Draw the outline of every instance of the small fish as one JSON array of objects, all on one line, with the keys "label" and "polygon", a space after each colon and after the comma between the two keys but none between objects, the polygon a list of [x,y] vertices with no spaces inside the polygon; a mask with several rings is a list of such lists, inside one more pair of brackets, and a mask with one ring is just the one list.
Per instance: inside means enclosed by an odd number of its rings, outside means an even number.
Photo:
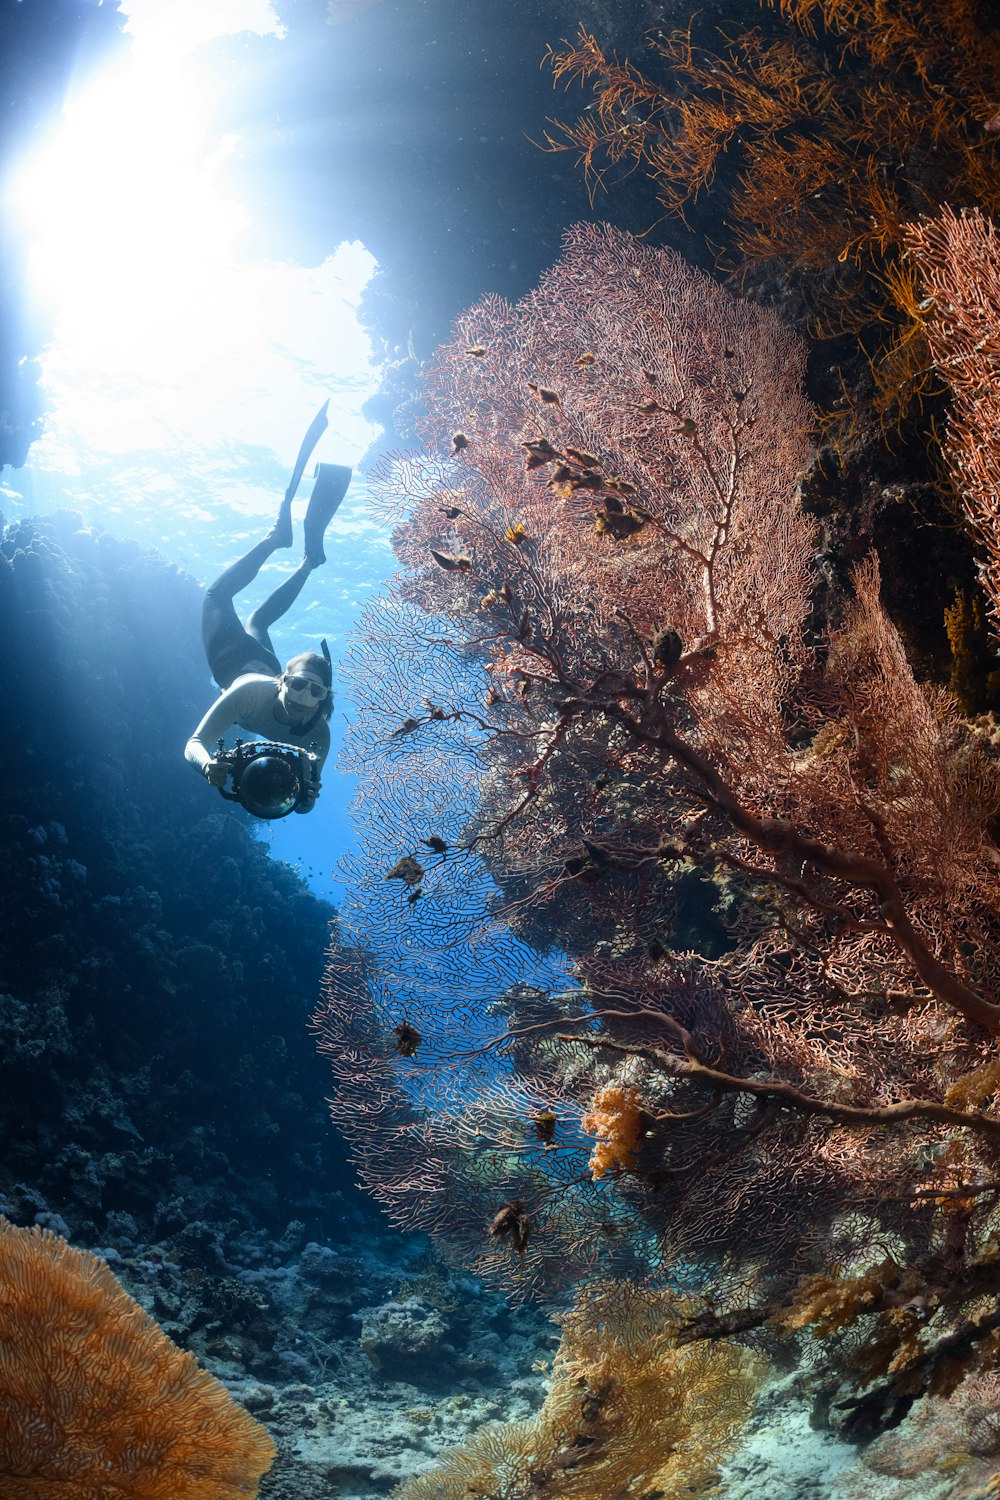
[{"label": "small fish", "polygon": [[527,534],[525,526],[520,522],[513,526],[507,528],[505,532],[505,540],[514,545],[517,546],[525,539]]},{"label": "small fish", "polygon": [[534,1127],[535,1139],[542,1144],[549,1145],[554,1143],[557,1120],[556,1114],[551,1109],[544,1109],[530,1119]]},{"label": "small fish", "polygon": [[442,513],[445,518],[452,520],[457,519],[463,513],[459,507],[455,506],[450,506],[442,509]]},{"label": "small fish", "polygon": [[528,388],[534,392],[543,404],[556,405],[561,405],[561,399],[558,393],[554,389],[539,385],[533,382],[528,382]]},{"label": "small fish", "polygon": [[441,552],[433,548],[429,548],[431,555],[440,567],[447,571],[467,571],[471,568],[472,564],[470,559],[449,553]]},{"label": "small fish", "polygon": [[606,488],[614,493],[628,498],[636,496],[638,492],[637,486],[630,482],[623,479],[619,476],[609,476],[606,481]]},{"label": "small fish", "polygon": [[500,694],[493,688],[487,690],[484,696],[484,704],[488,707],[493,706],[500,701]]},{"label": "small fish", "polygon": [[441,855],[447,852],[449,847],[446,841],[436,835],[433,835],[422,842],[435,853]]},{"label": "small fish", "polygon": [[591,352],[584,352],[577,361],[578,367],[586,367],[594,364],[596,356]]},{"label": "small fish", "polygon": [[567,482],[567,486],[571,492],[582,490],[587,491],[600,491],[605,489],[605,477],[600,471],[586,470],[581,473],[575,475]]},{"label": "small fish", "polygon": [[607,535],[618,541],[624,540],[641,530],[645,523],[643,519],[635,515],[627,513],[618,514],[612,511],[606,511],[597,516],[594,529],[597,535]]},{"label": "small fish", "polygon": [[456,432],[452,438],[452,446],[451,451],[452,455],[456,455],[460,452],[469,447],[469,438],[462,432]]},{"label": "small fish", "polygon": [[535,442],[527,442],[520,444],[527,452],[525,464],[526,472],[530,472],[562,457],[545,439]]},{"label": "small fish", "polygon": [[487,350],[485,346],[479,345],[473,345],[466,350],[467,355],[473,358],[480,359],[486,356]]}]

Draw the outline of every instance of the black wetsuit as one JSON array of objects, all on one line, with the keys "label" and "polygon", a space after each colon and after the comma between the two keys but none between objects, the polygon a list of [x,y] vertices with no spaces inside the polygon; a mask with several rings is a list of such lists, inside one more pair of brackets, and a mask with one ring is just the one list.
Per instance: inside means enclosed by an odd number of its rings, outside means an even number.
[{"label": "black wetsuit", "polygon": [[220,688],[225,689],[238,677],[248,672],[260,672],[280,676],[282,668],[269,636],[269,627],[289,609],[301,590],[309,571],[307,567],[300,567],[251,614],[244,625],[236,613],[233,599],[254,580],[260,568],[276,548],[273,540],[266,538],[219,576],[206,590],[203,606],[202,624],[204,649],[212,675]]}]

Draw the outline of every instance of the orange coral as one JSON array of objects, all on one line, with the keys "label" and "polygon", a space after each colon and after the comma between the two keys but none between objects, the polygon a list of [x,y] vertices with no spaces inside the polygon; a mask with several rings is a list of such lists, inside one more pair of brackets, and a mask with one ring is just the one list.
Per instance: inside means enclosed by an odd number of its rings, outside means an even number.
[{"label": "orange coral", "polygon": [[181,1352],[122,1287],[103,1261],[45,1230],[17,1228],[0,1217],[0,1489],[5,1500],[240,1500],[257,1495],[260,1476],[269,1469],[276,1450],[268,1434],[189,1353]]},{"label": "orange coral", "polygon": [[899,1266],[887,1259],[865,1274],[849,1277],[824,1272],[804,1277],[796,1288],[788,1305],[773,1316],[772,1323],[786,1333],[809,1327],[814,1328],[820,1337],[826,1337],[856,1322],[859,1317],[873,1309],[887,1283],[899,1277]]},{"label": "orange coral", "polygon": [[574,149],[592,190],[603,182],[602,160],[646,171],[667,214],[684,218],[702,193],[715,188],[729,199],[722,208],[735,245],[751,266],[779,260],[809,274],[802,284],[824,337],[855,332],[872,364],[875,409],[887,426],[935,388],[929,376],[923,315],[902,262],[904,226],[916,203],[935,202],[945,184],[953,201],[1000,213],[997,162],[1000,143],[991,125],[1000,93],[1000,39],[965,0],[912,0],[906,5],[885,5],[879,0],[761,0],[788,23],[788,35],[772,34],[772,26],[712,41],[695,16],[684,28],[650,31],[648,43],[657,60],[655,78],[604,50],[582,26],[576,43],[548,51],[556,82],[589,86],[595,97],[577,120],[546,136],[550,150]]},{"label": "orange coral", "polygon": [[628,1171],[634,1169],[645,1122],[639,1094],[633,1089],[624,1088],[619,1085],[608,1085],[595,1095],[592,1108],[582,1117],[583,1130],[598,1137],[589,1161],[591,1176],[595,1181],[610,1171]]},{"label": "orange coral", "polygon": [[719,1462],[730,1452],[750,1413],[766,1368],[761,1357],[731,1342],[683,1342],[682,1325],[702,1307],[693,1300],[615,1280],[581,1292],[575,1307],[559,1318],[563,1337],[554,1361],[551,1386],[542,1409],[529,1420],[481,1427],[465,1445],[441,1454],[434,1468],[394,1490],[394,1500],[469,1500],[473,1497],[531,1496],[541,1500],[610,1500],[614,1497],[663,1497],[715,1493]]},{"label": "orange coral", "polygon": [[[979,211],[957,212],[949,207],[907,229],[907,245],[922,278],[927,314],[927,335],[934,364],[952,394],[952,410],[945,442],[945,454],[966,519],[982,551],[981,583],[986,594],[995,634],[1000,620],[1000,392],[996,376],[1000,361],[1000,236],[996,223]],[[993,219],[1000,218],[1000,204],[992,205]]]}]

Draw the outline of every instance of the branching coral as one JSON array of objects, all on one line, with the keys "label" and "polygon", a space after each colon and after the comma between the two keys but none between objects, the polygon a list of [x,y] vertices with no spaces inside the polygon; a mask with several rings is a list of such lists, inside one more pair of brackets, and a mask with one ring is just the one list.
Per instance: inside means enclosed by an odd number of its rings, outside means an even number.
[{"label": "branching coral", "polygon": [[994,222],[980,211],[960,213],[949,208],[908,228],[906,242],[924,289],[928,336],[935,367],[952,394],[952,408],[945,440],[945,452],[967,521],[982,551],[981,577],[996,634],[1000,611],[1000,384],[1000,234]]},{"label": "branching coral", "polygon": [[[367,612],[351,658],[360,709],[350,748],[361,771],[358,854],[341,930],[357,930],[357,953],[333,952],[320,1029],[338,1078],[333,1113],[355,1148],[365,1181],[398,1221],[435,1234],[478,1271],[527,1296],[638,1265],[679,1281],[693,1264],[723,1306],[775,1302],[805,1271],[867,1262],[886,1237],[913,1258],[983,1243],[1000,1191],[995,1170],[1000,1124],[986,1097],[960,1108],[942,1098],[950,1084],[985,1065],[1000,1029],[998,866],[990,828],[998,801],[998,766],[945,693],[922,690],[883,608],[875,563],[859,566],[837,629],[806,640],[813,530],[795,489],[805,445],[796,344],[774,321],[658,251],[604,226],[580,226],[537,291],[515,308],[490,298],[466,315],[428,373],[427,454],[388,456],[373,479],[402,566],[387,595]],[[679,876],[700,875],[723,909],[727,945],[719,955],[678,951],[667,935]],[[422,898],[415,904],[384,872],[420,850]],[[629,1105],[592,1156],[595,1101]],[[404,1023],[422,1038],[411,1056],[394,1044]],[[640,1144],[632,1089],[648,1107]],[[849,1213],[864,1247],[843,1243]]]},{"label": "branching coral", "polygon": [[669,1500],[704,1491],[748,1416],[763,1372],[763,1361],[735,1345],[679,1344],[682,1323],[694,1310],[694,1303],[663,1293],[651,1294],[628,1284],[614,1283],[592,1288],[561,1321],[564,1335],[554,1362],[552,1383],[544,1406],[534,1420],[484,1428],[468,1444],[445,1455],[433,1470],[406,1483],[395,1492],[395,1500],[469,1500],[473,1495],[498,1500],[588,1500],[619,1495],[657,1495]]},{"label": "branching coral", "polygon": [[276,1449],[265,1429],[233,1402],[225,1388],[171,1341],[123,1289],[105,1263],[45,1230],[17,1228],[0,1218],[0,1486],[5,1500],[245,1500],[257,1494],[259,1479],[271,1465]]},{"label": "branching coral", "polygon": [[931,385],[920,301],[902,257],[904,224],[947,193],[952,202],[1000,210],[999,145],[994,124],[1000,92],[1000,40],[966,0],[930,0],[885,4],[876,0],[781,0],[787,34],[750,30],[714,45],[696,36],[695,27],[649,33],[649,46],[656,60],[655,79],[603,50],[594,36],[581,29],[577,44],[549,52],[556,82],[585,84],[595,92],[592,104],[574,124],[559,126],[546,139],[551,150],[575,150],[593,189],[602,179],[602,161],[638,166],[652,178],[666,213],[683,216],[703,191],[720,194],[734,245],[752,266],[775,261],[811,273],[802,286],[823,333],[856,333],[871,359],[877,412],[889,424]]},{"label": "branching coral", "polygon": [[823,1340],[839,1334],[837,1354],[832,1355],[842,1374],[860,1387],[880,1383],[862,1399],[871,1406],[886,1397],[911,1399],[925,1394],[950,1395],[971,1374],[995,1371],[1000,1353],[1000,1313],[994,1292],[1000,1249],[994,1236],[983,1238],[972,1255],[964,1254],[973,1204],[956,1195],[937,1200],[948,1234],[936,1252],[904,1265],[890,1255],[866,1271],[852,1276],[825,1272],[803,1278],[785,1305],[770,1316],[770,1326],[785,1334],[807,1329]]},{"label": "branching coral", "polygon": [[993,659],[984,606],[980,592],[967,593],[961,589],[956,592],[953,604],[945,609],[944,620],[952,658],[949,687],[963,713],[973,713],[989,699],[994,686]]}]

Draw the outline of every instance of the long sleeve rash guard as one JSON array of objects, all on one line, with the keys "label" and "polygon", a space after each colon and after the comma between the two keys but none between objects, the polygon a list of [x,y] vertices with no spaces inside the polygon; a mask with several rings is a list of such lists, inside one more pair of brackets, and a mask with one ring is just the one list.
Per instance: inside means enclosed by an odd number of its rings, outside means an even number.
[{"label": "long sleeve rash guard", "polygon": [[277,679],[266,675],[249,674],[238,678],[212,705],[186,744],[184,757],[200,771],[215,757],[215,745],[235,726],[267,740],[287,744],[311,751],[317,756],[320,772],[330,749],[329,725],[322,717],[308,730],[303,731],[277,717],[279,683]]}]

